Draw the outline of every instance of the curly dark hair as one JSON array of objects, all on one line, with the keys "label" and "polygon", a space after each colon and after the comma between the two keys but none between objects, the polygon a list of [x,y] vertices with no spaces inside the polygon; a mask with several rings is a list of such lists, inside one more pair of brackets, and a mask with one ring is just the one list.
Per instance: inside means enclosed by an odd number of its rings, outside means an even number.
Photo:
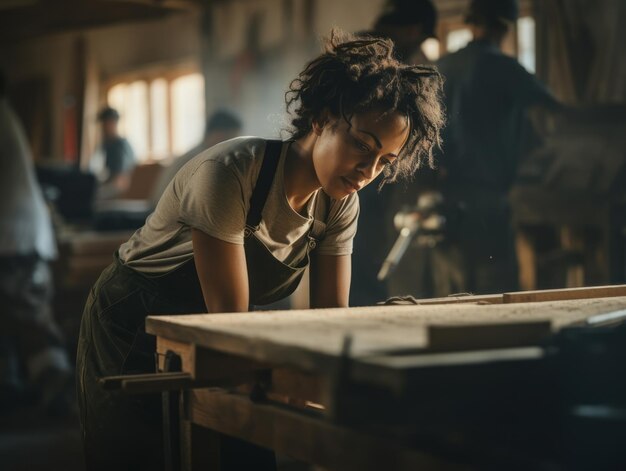
[{"label": "curly dark hair", "polygon": [[441,99],[442,79],[435,67],[403,64],[393,57],[393,44],[391,40],[364,35],[356,36],[334,30],[326,41],[325,52],[310,62],[297,78],[292,81],[285,96],[288,111],[292,116],[290,134],[293,139],[304,137],[311,131],[312,124],[327,111],[336,116],[342,116],[349,125],[351,117],[356,113],[380,110],[382,115],[398,112],[408,117],[411,127],[409,136],[397,160],[385,169],[382,184],[410,178],[416,170],[425,164],[434,169],[433,150],[441,145],[440,133],[445,121]]}]

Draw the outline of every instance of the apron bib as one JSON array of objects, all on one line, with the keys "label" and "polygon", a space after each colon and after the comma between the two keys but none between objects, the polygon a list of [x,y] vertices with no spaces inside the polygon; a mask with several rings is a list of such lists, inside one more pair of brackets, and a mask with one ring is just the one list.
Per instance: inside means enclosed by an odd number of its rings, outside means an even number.
[{"label": "apron bib", "polygon": [[[296,289],[309,263],[309,254],[324,236],[327,204],[326,197],[320,191],[314,198],[314,219],[307,235],[308,241],[304,257],[290,264],[286,264],[277,259],[256,235],[262,218],[262,212],[272,185],[280,157],[283,141],[271,140],[267,144],[262,164],[256,184],[252,194],[244,232],[244,246],[248,272],[250,305],[267,305],[287,297]],[[156,287],[164,298],[174,297],[179,303],[178,312],[205,312],[206,310],[193,258],[165,275],[148,278],[156,282]],[[170,313],[157,310],[155,314]]]}]

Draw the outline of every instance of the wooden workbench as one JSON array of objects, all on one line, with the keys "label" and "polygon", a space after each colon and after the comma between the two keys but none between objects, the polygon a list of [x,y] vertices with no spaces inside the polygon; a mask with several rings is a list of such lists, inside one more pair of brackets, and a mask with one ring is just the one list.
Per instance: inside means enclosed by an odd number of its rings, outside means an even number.
[{"label": "wooden workbench", "polygon": [[[417,305],[199,315],[155,316],[147,318],[146,331],[157,336],[157,351],[162,355],[169,351],[182,357],[182,371],[188,373],[194,383],[184,393],[183,462],[188,469],[198,469],[201,464],[214,463],[217,458],[208,445],[214,438],[206,429],[241,438],[289,456],[334,470],[427,469],[473,469],[464,463],[443,456],[426,448],[410,446],[342,420],[342,404],[337,401],[346,378],[399,394],[410,382],[411,372],[424,367],[454,363],[487,364],[524,359],[531,361],[544,355],[540,347],[551,334],[566,326],[615,320],[626,315],[626,287],[606,287],[595,291],[596,295],[612,297],[535,302],[515,302],[560,298],[588,298],[591,294],[572,291],[556,295],[543,293],[452,299],[446,305],[440,300]],[[235,389],[199,387],[214,384],[248,385]]]}]

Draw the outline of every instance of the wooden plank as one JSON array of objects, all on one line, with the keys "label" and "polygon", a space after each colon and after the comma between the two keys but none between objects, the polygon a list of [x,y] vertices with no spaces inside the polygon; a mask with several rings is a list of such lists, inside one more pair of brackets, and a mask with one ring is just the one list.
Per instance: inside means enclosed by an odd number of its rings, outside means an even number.
[{"label": "wooden plank", "polygon": [[396,443],[339,426],[313,416],[292,411],[269,404],[257,404],[241,396],[213,390],[195,390],[188,393],[189,419],[195,424],[269,448],[297,459],[316,464],[332,470],[360,471],[399,470],[466,470],[470,467],[454,463],[423,451],[413,450],[401,446]]},{"label": "wooden plank", "polygon": [[516,347],[542,344],[551,334],[551,321],[544,321],[490,324],[477,324],[457,326],[449,326],[433,325],[428,327],[428,351],[452,351]]},{"label": "wooden plank", "polygon": [[[257,362],[238,356],[223,353],[213,350],[200,347],[187,343],[174,341],[163,337],[157,337],[157,351],[159,355],[159,367],[162,371],[165,352],[170,350],[181,356],[182,366],[182,371],[191,375],[192,379],[203,381],[225,379],[225,384],[233,384],[233,379],[239,378],[241,382],[254,383],[256,371],[270,369],[269,365]],[[328,378],[287,368],[276,368],[271,370],[271,383],[267,392],[281,398],[283,402],[292,404],[294,399],[298,398],[297,404],[304,406],[307,401],[322,404],[328,404]]]},{"label": "wooden plank", "polygon": [[456,295],[439,298],[421,299],[417,301],[417,305],[427,305],[450,304],[468,303],[485,304],[501,304],[503,301],[503,294],[493,294],[491,295]]},{"label": "wooden plank", "polygon": [[164,371],[164,356],[168,350],[172,351],[181,357],[182,371],[190,374],[195,378],[195,345],[185,342],[180,342],[161,337],[158,337],[157,339],[158,367],[160,371]]},{"label": "wooden plank", "polygon": [[519,276],[520,288],[525,291],[532,290],[536,290],[537,284],[537,254],[534,245],[534,240],[529,231],[523,227],[518,227],[516,231],[515,244],[519,268],[518,270]]},{"label": "wooden plank", "polygon": [[350,379],[362,383],[371,384],[385,387],[399,394],[403,393],[411,377],[426,369],[468,367],[502,363],[513,363],[523,361],[533,361],[542,359],[546,353],[540,347],[533,346],[529,347],[470,351],[460,352],[409,353],[397,355],[381,355],[355,359],[350,366]]},{"label": "wooden plank", "polygon": [[182,371],[190,374],[194,380],[207,380],[230,379],[238,377],[245,379],[250,378],[253,372],[268,368],[268,365],[239,356],[221,352],[211,349],[198,347],[194,344],[177,341],[162,337],[157,337],[157,351],[159,355],[159,368],[163,369],[164,354],[170,350],[181,356],[182,366]]},{"label": "wooden plank", "polygon": [[626,309],[626,297],[608,298],[521,304],[481,305],[463,304],[415,306],[378,306],[358,308],[255,312],[236,314],[218,314],[167,316],[150,316],[145,327],[149,333],[275,366],[291,367],[304,371],[332,373],[336,369],[338,360],[341,356],[344,338],[349,335],[352,340],[351,357],[367,356],[375,353],[422,349],[428,348],[428,325],[455,326],[550,321],[552,329],[583,322],[590,316]]},{"label": "wooden plank", "polygon": [[[300,372],[296,370],[285,368],[277,368],[272,371],[272,380],[271,389],[272,393],[289,398],[286,403],[306,406],[306,402],[311,402],[327,406],[330,402],[331,398],[329,396],[330,386],[328,377]],[[294,402],[296,398],[300,401]]]},{"label": "wooden plank", "polygon": [[626,296],[626,285],[610,285],[604,286],[576,288],[530,291],[510,293],[503,294],[503,303],[517,303],[540,302],[586,299]]}]

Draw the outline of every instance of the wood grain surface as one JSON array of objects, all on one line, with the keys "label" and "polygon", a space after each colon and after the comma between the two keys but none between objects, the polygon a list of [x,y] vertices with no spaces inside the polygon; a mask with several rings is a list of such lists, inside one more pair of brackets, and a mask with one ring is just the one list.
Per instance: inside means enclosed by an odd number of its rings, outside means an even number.
[{"label": "wood grain surface", "polygon": [[614,297],[521,304],[477,305],[465,304],[404,306],[379,306],[352,308],[259,312],[232,314],[206,314],[148,317],[146,324],[146,331],[158,336],[278,365],[289,365],[303,369],[318,370],[334,364],[341,354],[346,335],[351,338],[350,357],[368,356],[376,353],[428,348],[428,326],[472,326],[500,324],[519,324],[549,321],[553,330],[583,321],[592,316],[626,309],[626,297]]}]

